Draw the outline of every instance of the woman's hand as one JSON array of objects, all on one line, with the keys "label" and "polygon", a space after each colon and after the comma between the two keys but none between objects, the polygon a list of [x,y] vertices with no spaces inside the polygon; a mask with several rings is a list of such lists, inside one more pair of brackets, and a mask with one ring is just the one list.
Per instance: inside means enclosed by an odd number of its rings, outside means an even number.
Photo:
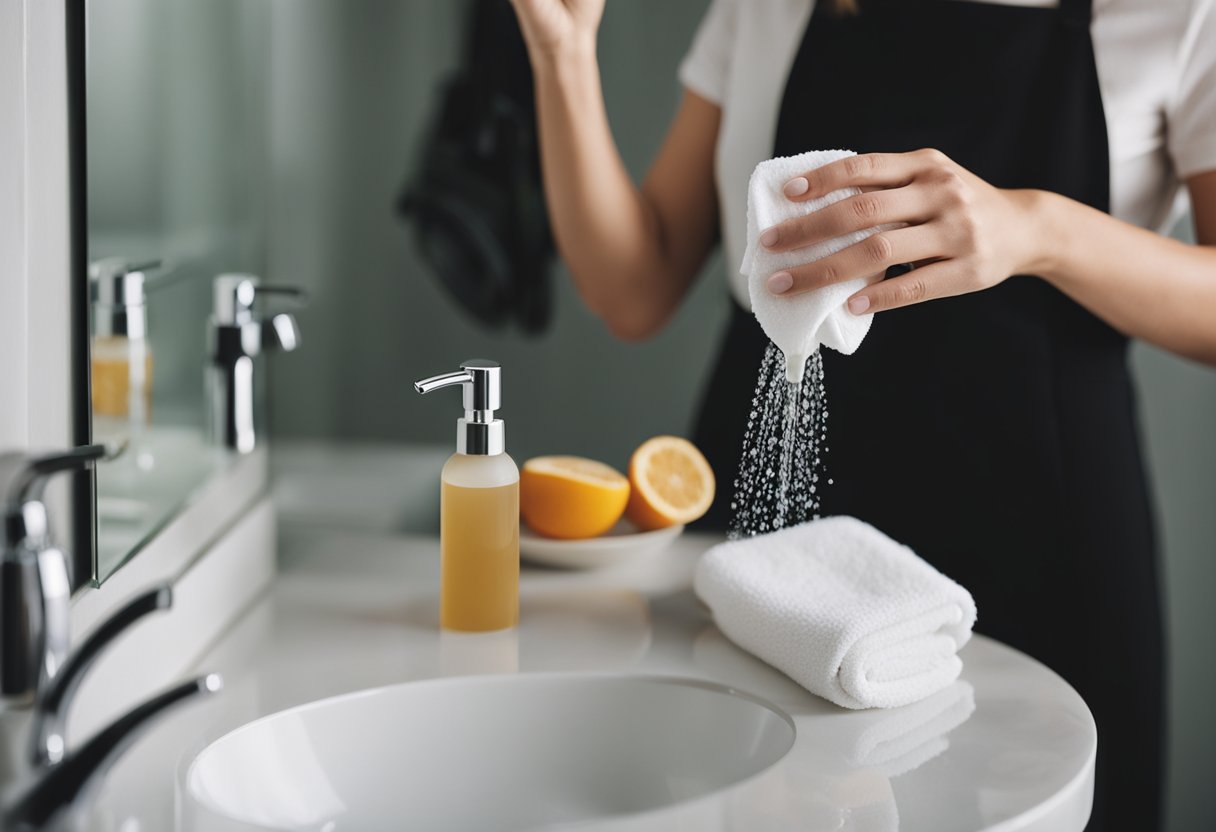
[{"label": "woman's hand", "polygon": [[547,55],[569,49],[581,50],[593,49],[597,30],[603,13],[605,0],[512,0],[522,30],[530,52],[534,55]]},{"label": "woman's hand", "polygon": [[857,187],[864,192],[802,217],[792,219],[764,231],[759,242],[772,251],[791,251],[849,233],[890,224],[906,224],[897,229],[879,232],[827,258],[770,275],[767,286],[774,294],[795,294],[832,284],[883,273],[892,265],[916,264],[910,273],[872,284],[849,298],[848,307],[855,314],[882,311],[992,287],[1014,274],[1035,273],[1040,257],[1036,249],[1035,210],[1041,192],[997,189],[933,149],[908,153],[859,155],[839,160],[788,181],[784,194],[795,202],[816,198],[845,187]]}]

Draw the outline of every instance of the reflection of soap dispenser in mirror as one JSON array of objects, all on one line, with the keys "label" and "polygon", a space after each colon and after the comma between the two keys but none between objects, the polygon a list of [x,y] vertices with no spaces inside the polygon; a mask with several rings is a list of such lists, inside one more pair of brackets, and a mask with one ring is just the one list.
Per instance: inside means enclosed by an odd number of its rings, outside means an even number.
[{"label": "reflection of soap dispenser in mirror", "polygon": [[127,437],[133,448],[132,458],[142,467],[151,467],[151,456],[142,450],[141,438],[150,417],[153,360],[147,338],[146,291],[146,272],[161,265],[157,262],[132,264],[122,258],[107,258],[90,264],[90,282],[93,305],[93,321],[91,351],[91,397],[94,420],[94,433],[100,438]]},{"label": "reflection of soap dispenser in mirror", "polygon": [[457,421],[457,451],[446,463],[442,473],[441,504],[441,585],[440,618],[443,629],[466,631],[488,631],[514,627],[518,622],[519,538],[519,472],[513,460],[505,453],[504,423],[494,415],[501,406],[501,368],[496,362],[472,359],[461,364],[460,371],[417,381],[414,388],[421,393],[456,385],[462,386],[465,416]]}]

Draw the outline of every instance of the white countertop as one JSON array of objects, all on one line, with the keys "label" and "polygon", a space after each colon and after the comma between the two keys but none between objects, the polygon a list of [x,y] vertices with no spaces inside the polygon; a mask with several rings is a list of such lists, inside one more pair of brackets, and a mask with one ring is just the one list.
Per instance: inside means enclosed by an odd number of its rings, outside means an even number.
[{"label": "white countertop", "polygon": [[948,832],[955,830],[1082,830],[1090,812],[1096,734],[1093,719],[1080,697],[1051,670],[1008,648],[977,635],[962,651],[965,668],[959,684],[919,704],[885,711],[846,711],[818,698],[726,641],[689,589],[695,558],[717,539],[687,533],[660,555],[599,571],[569,572],[525,568],[521,577],[521,624],[515,631],[482,635],[442,633],[437,627],[439,552],[437,537],[387,530],[361,531],[348,523],[303,522],[293,516],[281,528],[280,573],[274,584],[200,662],[197,669],[224,673],[226,690],[206,705],[184,708],[142,739],[115,768],[98,801],[95,829],[134,832],[173,828],[173,798],[191,758],[210,741],[254,718],[321,698],[372,687],[445,676],[552,671],[581,671],[695,677],[740,689],[772,702],[792,718],[798,734],[792,752],[765,772],[721,793],[653,815],[609,824],[612,829],[885,830]]},{"label": "white countertop", "polygon": [[[177,750],[177,777],[205,742],[255,717],[326,696],[406,681],[453,675],[582,670],[697,677],[733,686],[771,701],[793,718],[799,735],[790,754],[762,775],[717,795],[636,825],[640,830],[669,828],[773,830],[899,829],[905,832],[967,830],[1082,830],[1088,816],[1096,742],[1093,719],[1075,691],[1042,665],[980,636],[963,650],[963,682],[924,703],[887,711],[848,712],[819,699],[725,640],[687,588],[696,557],[715,539],[688,534],[659,557],[598,572],[561,572],[526,569],[521,580],[521,626],[515,631],[478,636],[441,633],[437,628],[438,541],[432,537],[312,529],[283,529],[281,574],[272,588],[198,666],[225,674],[227,690],[211,704],[189,710],[165,724],[159,744]],[[160,829],[154,822],[122,827],[123,801],[110,798],[108,814],[119,829]],[[140,785],[149,785],[146,762]]]}]

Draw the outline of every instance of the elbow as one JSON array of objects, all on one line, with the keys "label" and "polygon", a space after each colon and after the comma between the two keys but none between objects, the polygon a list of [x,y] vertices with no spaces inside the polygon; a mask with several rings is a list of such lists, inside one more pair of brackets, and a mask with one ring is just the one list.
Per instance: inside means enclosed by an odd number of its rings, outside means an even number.
[{"label": "elbow", "polygon": [[1216,345],[1212,344],[1208,344],[1201,350],[1197,350],[1186,356],[1210,369],[1216,370]]},{"label": "elbow", "polygon": [[629,343],[641,343],[657,335],[666,325],[672,312],[659,298],[640,292],[625,292],[618,290],[604,293],[583,292],[583,301],[590,311],[603,322],[611,334],[619,340]]}]

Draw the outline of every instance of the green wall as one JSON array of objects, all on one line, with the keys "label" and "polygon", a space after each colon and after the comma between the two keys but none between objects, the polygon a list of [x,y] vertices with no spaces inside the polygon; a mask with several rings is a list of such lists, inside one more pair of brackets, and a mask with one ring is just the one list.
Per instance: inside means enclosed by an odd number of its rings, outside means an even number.
[{"label": "green wall", "polygon": [[[504,408],[509,450],[519,459],[542,453],[584,453],[624,467],[632,448],[653,434],[685,433],[729,303],[720,266],[714,262],[672,325],[654,341],[636,346],[619,343],[583,308],[563,271],[555,276],[557,304],[553,329],[540,338],[482,330],[464,317],[420,264],[408,229],[394,216],[392,206],[433,110],[438,83],[448,75],[457,54],[461,3],[401,3],[390,0],[330,1],[276,6],[273,84],[271,274],[276,281],[303,281],[313,292],[313,306],[299,314],[307,349],[274,361],[273,427],[281,435],[452,442],[460,407],[457,395],[420,398],[409,384],[415,378],[453,369],[466,357],[488,357],[504,366]],[[679,96],[676,67],[698,18],[702,0],[656,4],[610,3],[601,38],[608,106],[627,165],[640,177],[657,148]]]}]

